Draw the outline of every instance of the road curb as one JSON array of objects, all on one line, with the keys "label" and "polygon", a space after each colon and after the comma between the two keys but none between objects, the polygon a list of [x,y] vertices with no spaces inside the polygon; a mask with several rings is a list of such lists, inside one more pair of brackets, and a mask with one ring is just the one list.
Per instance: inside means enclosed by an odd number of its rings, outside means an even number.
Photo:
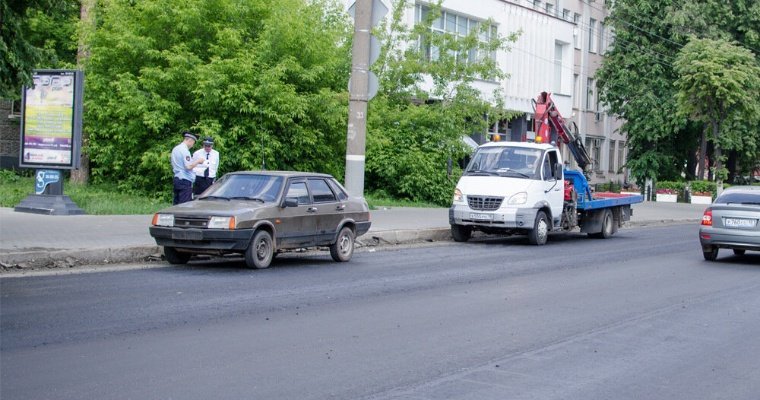
[{"label": "road curb", "polygon": [[[143,245],[145,246],[113,247],[90,249],[59,249],[53,250],[37,249],[30,251],[19,251],[0,254],[0,273],[4,272],[43,269],[71,268],[76,266],[89,265],[104,265],[124,263],[163,261],[163,255],[161,247],[156,245]],[[404,230],[372,231],[356,239],[357,248],[429,242],[452,241],[450,229],[445,228],[411,229]],[[631,221],[626,223],[624,227],[665,226],[663,225],[698,223],[701,219],[659,219],[661,220]]]}]

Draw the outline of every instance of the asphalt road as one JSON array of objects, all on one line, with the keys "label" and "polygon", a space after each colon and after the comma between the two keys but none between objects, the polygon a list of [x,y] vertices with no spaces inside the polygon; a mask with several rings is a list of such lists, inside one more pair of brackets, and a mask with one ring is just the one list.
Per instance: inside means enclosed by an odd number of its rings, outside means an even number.
[{"label": "asphalt road", "polygon": [[269,270],[249,271],[239,262],[199,262],[188,266],[0,279],[0,397],[4,399],[574,399],[757,399],[760,392],[760,252],[739,258],[724,249],[717,263],[704,262],[699,251],[695,225],[624,229],[608,240],[595,240],[579,235],[552,236],[547,247],[532,247],[519,238],[460,244],[451,243],[357,253],[351,263],[332,263],[328,254],[281,256]]}]

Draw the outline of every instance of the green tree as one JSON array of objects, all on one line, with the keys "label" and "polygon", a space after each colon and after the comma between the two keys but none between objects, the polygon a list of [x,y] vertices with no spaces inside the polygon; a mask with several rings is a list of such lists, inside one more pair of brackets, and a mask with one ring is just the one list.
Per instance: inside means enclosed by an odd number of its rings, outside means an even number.
[{"label": "green tree", "polygon": [[[367,147],[367,184],[369,191],[383,191],[395,197],[446,204],[450,202],[456,180],[447,174],[447,163],[465,156],[468,152],[462,141],[462,135],[484,131],[487,125],[486,114],[497,120],[510,116],[499,103],[500,93],[493,93],[491,102],[471,85],[478,78],[495,80],[506,79],[506,75],[497,65],[493,56],[498,50],[506,50],[509,42],[516,40],[516,34],[504,35],[498,33],[491,21],[485,21],[465,35],[454,35],[450,33],[434,33],[431,26],[441,18],[441,1],[424,9],[420,22],[411,27],[402,22],[404,13],[416,3],[402,0],[394,2],[394,13],[389,19],[390,28],[383,27],[376,33],[382,37],[383,49],[380,59],[373,67],[380,77],[380,93],[369,105]],[[426,78],[432,83],[432,87],[422,85]]]},{"label": "green tree", "polygon": [[78,0],[0,0],[0,98],[15,99],[19,98],[22,85],[31,85],[31,71],[36,68],[58,68],[71,67],[75,61],[76,43],[74,39],[78,6]]},{"label": "green tree", "polygon": [[672,63],[680,47],[679,43],[672,40],[673,34],[671,27],[661,19],[674,2],[670,0],[625,0],[616,2],[606,23],[615,30],[615,39],[596,75],[600,88],[601,100],[610,107],[611,111],[623,119],[622,132],[627,135],[627,144],[629,149],[627,166],[640,184],[647,178],[658,178],[662,180],[675,180],[680,176],[689,154],[697,148],[700,129],[699,125],[687,124],[687,119],[676,115],[675,89],[672,84],[676,78]]},{"label": "green tree", "polygon": [[212,135],[222,156],[221,172],[258,168],[315,170],[342,176],[347,108],[347,80],[349,65],[348,23],[343,11],[335,2],[296,0],[147,0],[136,2],[104,0],[98,10],[97,29],[90,36],[87,71],[86,120],[90,127],[90,153],[94,181],[117,181],[125,189],[159,193],[167,198],[171,185],[170,150],[181,141],[180,132],[191,128],[201,136]]},{"label": "green tree", "polygon": [[735,147],[736,143],[749,141],[757,143],[760,133],[743,129],[727,129],[727,122],[733,122],[734,127],[738,121],[756,125],[760,114],[760,67],[755,56],[749,50],[723,40],[699,39],[692,39],[681,51],[674,65],[679,76],[674,85],[678,90],[676,100],[681,114],[709,126],[715,153],[715,171],[720,191],[728,171],[724,168],[723,147]]}]

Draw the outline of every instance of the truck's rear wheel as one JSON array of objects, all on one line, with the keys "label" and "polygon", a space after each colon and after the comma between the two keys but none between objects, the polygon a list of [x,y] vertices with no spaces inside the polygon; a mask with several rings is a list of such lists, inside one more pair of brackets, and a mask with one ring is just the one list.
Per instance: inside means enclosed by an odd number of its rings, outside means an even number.
[{"label": "truck's rear wheel", "polygon": [[613,225],[614,219],[611,210],[604,210],[602,217],[602,227],[600,232],[589,234],[589,236],[596,238],[600,238],[604,239],[608,238],[613,235],[614,231]]},{"label": "truck's rear wheel", "polygon": [[464,242],[468,241],[471,237],[472,232],[472,228],[468,226],[458,225],[451,225],[451,232],[453,239],[457,242]]},{"label": "truck's rear wheel", "polygon": [[549,226],[548,221],[546,214],[542,211],[538,211],[537,215],[535,220],[533,229],[528,232],[528,239],[531,244],[536,245],[542,245],[546,244],[548,237]]}]

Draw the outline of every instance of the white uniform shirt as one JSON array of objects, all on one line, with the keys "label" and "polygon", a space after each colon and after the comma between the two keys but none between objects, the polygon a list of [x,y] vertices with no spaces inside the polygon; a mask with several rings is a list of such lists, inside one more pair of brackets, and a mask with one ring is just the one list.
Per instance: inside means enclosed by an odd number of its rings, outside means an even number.
[{"label": "white uniform shirt", "polygon": [[219,165],[219,152],[212,148],[210,152],[206,152],[205,148],[202,148],[193,153],[193,159],[203,159],[207,161],[205,161],[194,168],[194,172],[196,176],[200,177],[204,177],[204,172],[208,167],[209,170],[208,178],[216,178]]}]

